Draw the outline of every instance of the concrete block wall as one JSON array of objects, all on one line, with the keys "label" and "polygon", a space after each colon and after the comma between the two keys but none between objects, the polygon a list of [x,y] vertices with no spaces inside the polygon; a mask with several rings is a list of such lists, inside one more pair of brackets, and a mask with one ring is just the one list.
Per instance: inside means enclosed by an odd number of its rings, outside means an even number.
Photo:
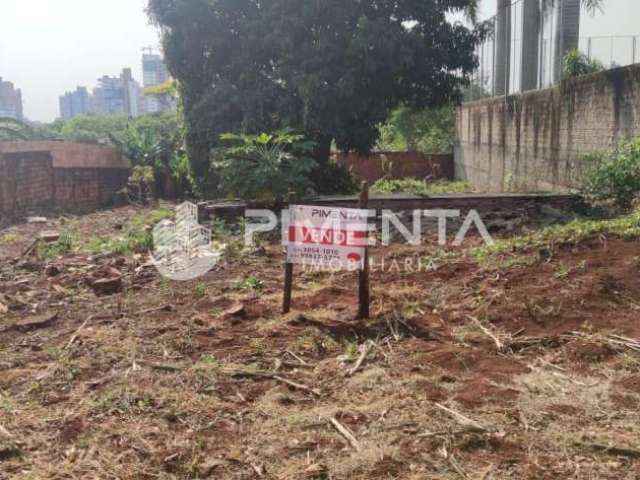
[{"label": "concrete block wall", "polygon": [[568,191],[577,189],[586,170],[585,154],[611,147],[619,139],[640,136],[640,64],[585,76],[565,82],[554,88],[463,104],[457,111],[456,127],[455,178],[470,181],[478,190],[491,192],[510,191]]},{"label": "concrete block wall", "polygon": [[128,162],[113,148],[93,145],[71,144],[60,142],[16,142],[14,143],[0,143],[0,218],[9,218],[34,213],[55,211],[82,212],[94,210],[109,205],[114,193],[126,186],[129,173]]}]

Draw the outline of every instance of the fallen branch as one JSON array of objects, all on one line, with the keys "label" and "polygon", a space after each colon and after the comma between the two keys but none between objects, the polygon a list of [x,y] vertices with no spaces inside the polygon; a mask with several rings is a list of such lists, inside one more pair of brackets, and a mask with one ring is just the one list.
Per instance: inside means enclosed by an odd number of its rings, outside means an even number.
[{"label": "fallen branch", "polygon": [[467,318],[477,325],[482,332],[486,335],[492,339],[496,346],[498,352],[502,352],[505,350],[505,346],[503,342],[499,339],[497,335],[495,334],[489,329],[482,324],[478,319],[472,316],[468,315],[467,314]]},{"label": "fallen branch", "polygon": [[488,431],[488,429],[477,422],[467,417],[460,413],[448,408],[441,404],[435,403],[434,405],[438,408],[450,414],[457,422],[459,424],[469,430],[474,431],[478,433],[483,433]]},{"label": "fallen branch", "polygon": [[10,439],[14,438],[13,437],[13,435],[4,427],[0,424],[0,434],[1,434]]},{"label": "fallen branch", "polygon": [[364,344],[360,348],[361,352],[360,356],[353,367],[346,372],[346,376],[351,376],[355,374],[359,370],[370,351],[373,345],[373,342],[369,340]]},{"label": "fallen branch", "polygon": [[164,306],[146,309],[133,313],[134,316],[146,315],[148,314],[155,313],[163,311],[171,312],[175,310],[175,307],[172,305],[164,305]]},{"label": "fallen branch", "polygon": [[361,447],[355,436],[334,417],[327,419],[327,420],[348,442],[355,451],[360,451]]},{"label": "fallen branch", "polygon": [[307,385],[297,383],[287,379],[279,375],[271,374],[263,372],[234,372],[230,375],[235,378],[239,378],[243,377],[252,378],[271,379],[287,385],[295,389],[304,391],[318,397],[322,396],[321,395],[320,391],[307,386]]},{"label": "fallen branch", "polygon": [[579,442],[574,442],[574,446],[588,449],[609,454],[613,455],[622,456],[630,458],[640,458],[640,450],[630,448],[610,446],[602,444],[595,443]]},{"label": "fallen branch", "polygon": [[287,355],[288,354],[296,360],[302,365],[308,365],[308,363],[303,359],[299,356],[297,355],[293,352],[289,350],[286,350]]},{"label": "fallen branch", "polygon": [[454,437],[467,435],[469,434],[490,433],[486,429],[480,430],[474,427],[467,427],[460,430],[452,431],[426,432],[416,435],[417,438],[429,438],[445,436],[450,436]]},{"label": "fallen branch", "polygon": [[88,324],[93,318],[93,316],[89,316],[74,333],[69,341],[64,348],[64,351],[68,349],[74,344],[78,337],[80,333]]},{"label": "fallen branch", "polygon": [[162,371],[171,372],[175,372],[183,370],[179,366],[168,364],[163,364],[139,360],[136,362],[140,365],[146,366],[152,369]]},{"label": "fallen branch", "polygon": [[40,242],[41,238],[36,238],[23,252],[20,256],[19,258],[20,260],[31,254],[33,250],[37,247]]}]

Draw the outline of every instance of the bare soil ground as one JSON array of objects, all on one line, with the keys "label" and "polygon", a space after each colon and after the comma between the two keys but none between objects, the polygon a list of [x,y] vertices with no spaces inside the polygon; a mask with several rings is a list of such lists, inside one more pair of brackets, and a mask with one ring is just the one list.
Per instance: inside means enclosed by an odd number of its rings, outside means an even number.
[{"label": "bare soil ground", "polygon": [[[602,236],[574,244],[560,244],[531,258],[507,254],[491,264],[480,263],[463,248],[444,256],[432,246],[413,247],[402,245],[373,249],[372,256],[388,270],[372,272],[372,320],[356,321],[357,284],[353,273],[296,272],[293,313],[280,314],[283,254],[278,244],[235,256],[201,279],[180,284],[162,279],[143,254],[95,256],[70,252],[58,258],[15,261],[41,230],[62,229],[59,219],[46,224],[23,224],[0,231],[0,479],[65,479],[69,478],[166,479],[208,478],[223,479],[635,479],[640,478],[640,351],[632,339],[640,338],[640,243]],[[111,237],[142,212],[131,207],[79,217],[74,223],[82,237]],[[116,271],[123,274],[123,292],[98,297],[85,281]],[[403,272],[404,260],[422,258],[430,267],[421,271]]]}]

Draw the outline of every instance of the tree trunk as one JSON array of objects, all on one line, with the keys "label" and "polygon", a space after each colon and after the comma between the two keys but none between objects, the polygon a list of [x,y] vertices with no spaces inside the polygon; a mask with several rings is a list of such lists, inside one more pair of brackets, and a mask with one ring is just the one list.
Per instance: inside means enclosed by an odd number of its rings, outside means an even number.
[{"label": "tree trunk", "polygon": [[498,10],[496,18],[495,39],[496,44],[495,67],[495,95],[504,95],[509,93],[511,62],[511,0],[498,0]]},{"label": "tree trunk", "polygon": [[578,49],[579,43],[580,21],[581,7],[580,0],[556,0],[555,9],[556,26],[555,30],[554,63],[554,82],[557,83],[562,79],[562,74],[563,60],[570,51]]},{"label": "tree trunk", "polygon": [[328,165],[331,154],[331,147],[333,139],[332,136],[324,135],[319,137],[316,141],[316,146],[313,153],[313,157],[317,163],[317,168],[324,170],[327,165]]},{"label": "tree trunk", "polygon": [[539,65],[539,48],[541,25],[541,19],[540,0],[524,0],[523,7],[523,22],[522,26],[523,30],[522,55],[521,80],[521,90],[524,91],[536,89],[538,87]]}]

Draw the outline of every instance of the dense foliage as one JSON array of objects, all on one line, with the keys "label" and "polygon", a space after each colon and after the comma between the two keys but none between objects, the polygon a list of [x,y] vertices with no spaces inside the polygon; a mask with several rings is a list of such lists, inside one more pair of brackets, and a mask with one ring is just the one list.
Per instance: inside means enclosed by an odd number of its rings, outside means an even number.
[{"label": "dense foliage", "polygon": [[15,141],[32,139],[34,135],[32,128],[28,125],[12,118],[0,117],[0,141]]},{"label": "dense foliage", "polygon": [[607,151],[594,153],[587,155],[586,159],[590,164],[590,169],[584,180],[583,191],[587,197],[597,204],[609,205],[625,209],[630,207],[635,199],[640,193],[640,139],[622,141],[614,148]]},{"label": "dense foliage", "polygon": [[476,6],[474,0],[351,2],[319,2],[275,0],[264,2],[252,0],[149,0],[150,17],[162,29],[165,55],[170,71],[178,81],[184,109],[187,146],[194,171],[199,177],[208,175],[210,150],[218,145],[220,134],[226,132],[253,134],[285,128],[301,132],[316,143],[314,157],[322,168],[328,163],[332,141],[339,149],[366,152],[375,145],[379,135],[378,126],[386,120],[391,110],[401,103],[418,108],[434,107],[458,101],[465,77],[476,65],[474,49],[483,31],[448,22],[448,15]]},{"label": "dense foliage", "polygon": [[605,69],[602,63],[594,59],[591,59],[586,55],[578,50],[573,50],[564,57],[562,67],[563,79],[565,80],[592,73],[596,73]]},{"label": "dense foliage", "polygon": [[416,110],[405,107],[399,108],[393,111],[388,120],[380,129],[380,137],[377,148],[382,151],[420,151],[426,153],[448,153],[453,152],[455,124],[455,108],[450,105],[441,107],[422,110]]},{"label": "dense foliage", "polygon": [[421,195],[445,193],[463,193],[474,191],[469,183],[461,181],[424,180],[408,177],[400,179],[382,179],[375,182],[371,188],[372,192],[379,193],[411,193]]},{"label": "dense foliage", "polygon": [[285,198],[288,192],[292,191],[302,194],[311,186],[309,177],[316,164],[311,156],[314,148],[313,142],[305,141],[303,136],[285,132],[280,132],[273,134],[247,135],[225,134],[221,139],[229,145],[219,150],[220,161],[217,165],[223,192],[229,195],[255,199],[271,199],[275,197]]}]

